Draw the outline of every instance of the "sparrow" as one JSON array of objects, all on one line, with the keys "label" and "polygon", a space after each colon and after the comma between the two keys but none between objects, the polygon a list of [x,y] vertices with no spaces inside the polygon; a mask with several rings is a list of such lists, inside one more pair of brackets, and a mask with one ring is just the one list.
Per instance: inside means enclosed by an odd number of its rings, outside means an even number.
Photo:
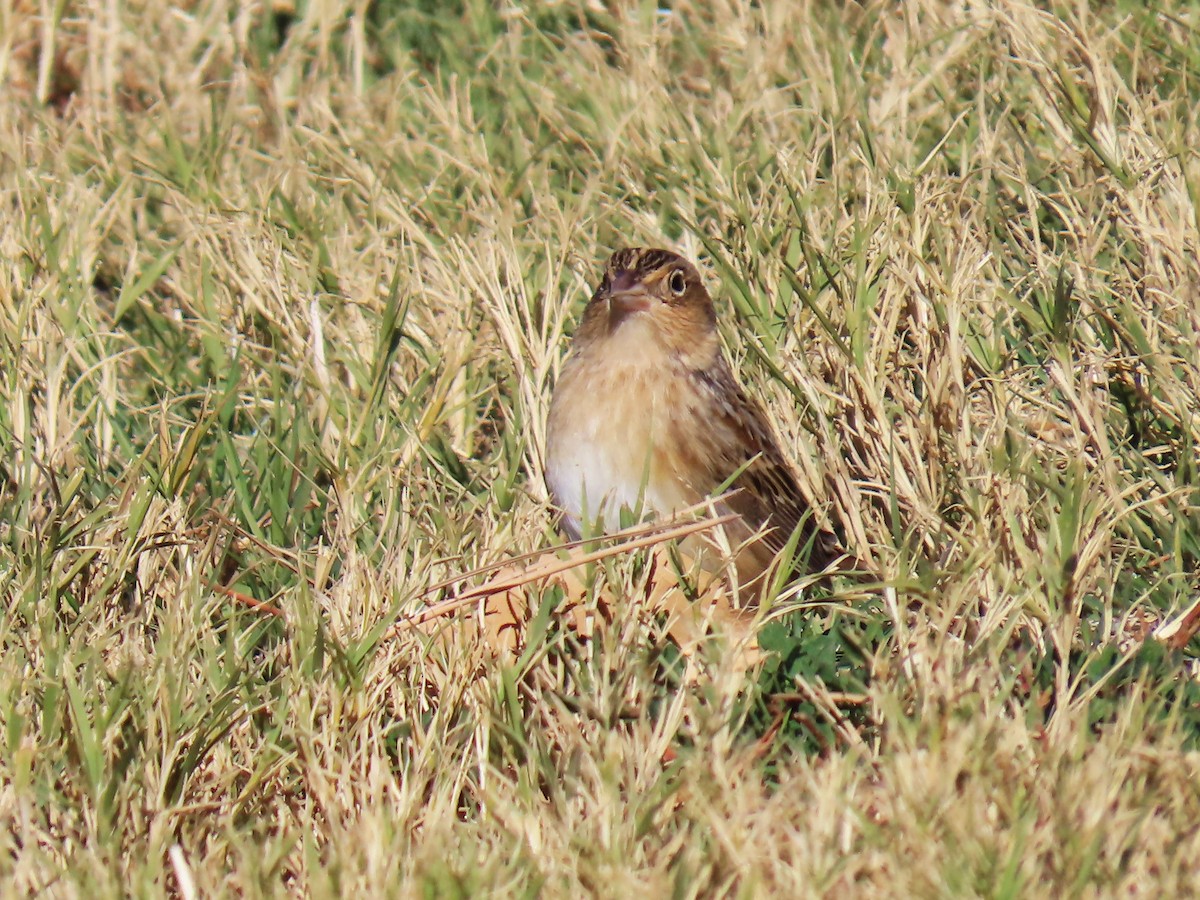
[{"label": "sparrow", "polygon": [[817,524],[764,411],[738,383],[719,343],[715,306],[696,268],[681,256],[663,249],[631,248],[618,251],[608,261],[603,278],[586,307],[552,396],[547,425],[545,479],[563,531],[574,541],[595,526],[602,533],[620,528],[618,511],[623,507],[660,517],[711,499],[718,513],[737,516],[724,526],[726,546],[734,549],[734,567],[739,586],[762,585],[762,577],[797,529],[799,548],[809,547],[808,567],[815,571],[831,567],[841,555],[835,537]]}]

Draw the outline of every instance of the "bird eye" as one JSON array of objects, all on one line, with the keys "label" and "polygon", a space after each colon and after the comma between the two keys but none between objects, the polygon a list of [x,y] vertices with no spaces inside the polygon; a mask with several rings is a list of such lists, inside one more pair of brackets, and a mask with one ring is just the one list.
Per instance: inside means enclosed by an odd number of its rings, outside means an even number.
[{"label": "bird eye", "polygon": [[682,269],[676,269],[668,276],[668,286],[672,293],[678,296],[683,294],[686,289],[686,280],[685,275]]}]

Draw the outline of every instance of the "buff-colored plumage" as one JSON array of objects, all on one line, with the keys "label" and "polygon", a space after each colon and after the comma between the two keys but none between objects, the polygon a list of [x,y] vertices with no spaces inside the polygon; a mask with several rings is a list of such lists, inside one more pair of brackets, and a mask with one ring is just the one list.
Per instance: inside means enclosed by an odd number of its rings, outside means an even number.
[{"label": "buff-colored plumage", "polygon": [[747,586],[759,578],[798,527],[801,546],[811,545],[810,569],[823,569],[837,558],[836,541],[812,521],[807,504],[761,407],[746,395],[734,377],[719,345],[714,306],[695,267],[674,253],[655,249],[627,249],[612,255],[601,284],[587,306],[553,396],[548,423],[546,471],[548,486],[568,535],[579,537],[584,519],[600,522],[607,531],[618,527],[618,510],[623,506],[661,515],[699,503],[734,478],[716,508],[740,516],[737,526],[726,526],[729,545],[745,545],[735,559],[738,581]]}]

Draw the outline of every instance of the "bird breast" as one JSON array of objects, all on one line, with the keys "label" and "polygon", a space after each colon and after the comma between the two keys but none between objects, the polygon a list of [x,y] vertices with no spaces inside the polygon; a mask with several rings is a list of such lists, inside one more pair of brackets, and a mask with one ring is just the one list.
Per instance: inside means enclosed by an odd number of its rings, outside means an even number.
[{"label": "bird breast", "polygon": [[555,502],[565,515],[568,531],[578,536],[581,519],[603,517],[607,531],[619,527],[617,513],[622,506],[636,508],[640,502],[645,511],[663,514],[699,501],[709,487],[694,485],[690,476],[686,442],[681,446],[678,424],[681,416],[695,418],[698,395],[680,388],[690,381],[677,365],[658,348],[639,354],[636,341],[627,340],[594,346],[569,360],[555,389],[548,422],[547,481]]}]

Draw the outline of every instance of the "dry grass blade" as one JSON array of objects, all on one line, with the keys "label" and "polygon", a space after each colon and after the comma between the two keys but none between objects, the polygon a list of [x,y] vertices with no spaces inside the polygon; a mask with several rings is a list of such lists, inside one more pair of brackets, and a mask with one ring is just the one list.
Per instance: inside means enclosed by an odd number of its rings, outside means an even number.
[{"label": "dry grass blade", "polygon": [[1164,624],[1154,631],[1154,637],[1160,641],[1164,642],[1167,647],[1175,651],[1182,651],[1200,631],[1200,597],[1189,608],[1174,619]]},{"label": "dry grass blade", "polygon": [[[420,627],[462,609],[481,603],[481,628],[494,652],[512,653],[524,645],[524,629],[530,614],[525,590],[540,592],[555,584],[564,590],[566,599],[559,613],[581,629],[586,613],[583,604],[591,590],[586,572],[589,566],[646,549],[653,549],[653,563],[643,590],[651,611],[672,612],[673,618],[668,630],[683,632],[673,621],[679,618],[681,597],[699,592],[690,602],[717,607],[728,600],[708,579],[698,586],[685,585],[663,550],[664,546],[715,529],[734,520],[730,515],[698,519],[674,525],[666,524],[636,528],[602,539],[605,546],[591,551],[586,548],[597,541],[570,542],[547,550],[531,558],[497,567],[489,566],[456,579],[457,584],[482,572],[490,574],[486,581],[403,619],[386,632],[383,639],[390,639],[413,627]],[[618,605],[612,597],[601,601],[601,607]]]}]

